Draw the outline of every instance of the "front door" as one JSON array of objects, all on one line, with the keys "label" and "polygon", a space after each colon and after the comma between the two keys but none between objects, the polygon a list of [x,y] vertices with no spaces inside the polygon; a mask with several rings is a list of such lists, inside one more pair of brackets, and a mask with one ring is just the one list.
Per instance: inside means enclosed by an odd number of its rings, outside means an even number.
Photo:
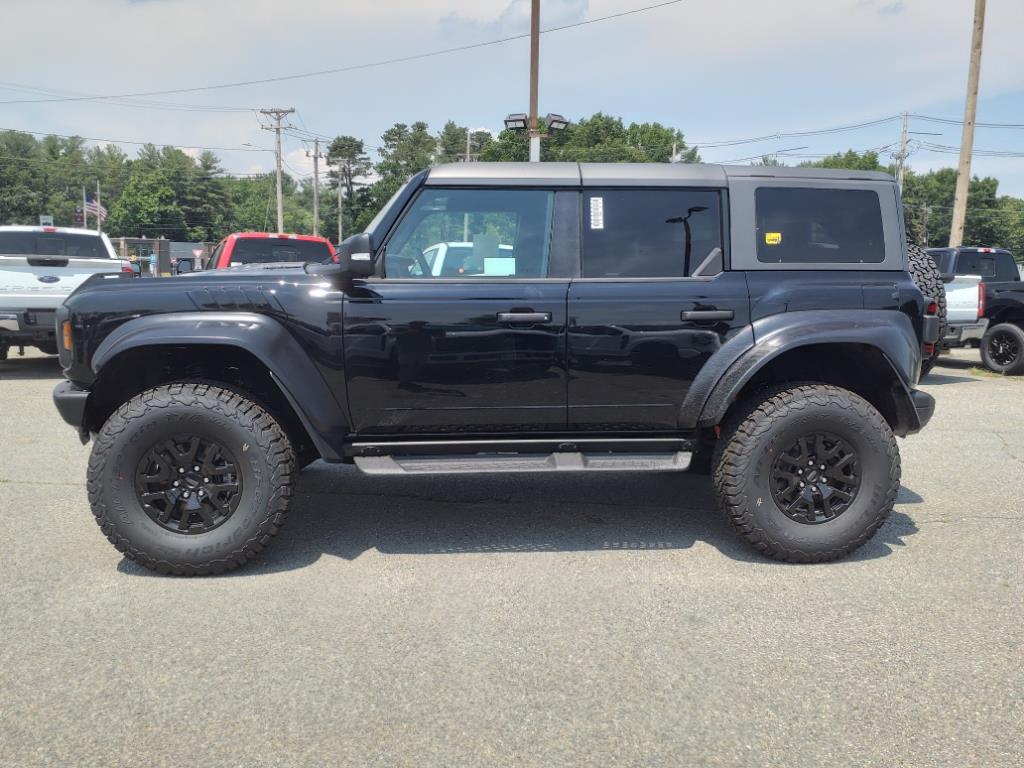
[{"label": "front door", "polygon": [[571,284],[568,306],[569,382],[568,428],[575,430],[626,431],[672,431],[678,428],[680,407],[700,368],[730,336],[749,323],[749,300],[744,274],[720,271],[723,260],[722,194],[719,190],[665,189],[588,189],[583,197],[581,278]]},{"label": "front door", "polygon": [[345,298],[344,326],[347,391],[355,430],[361,434],[512,433],[564,430],[566,422],[566,302],[569,280],[548,277],[554,193],[547,190],[452,189],[427,187],[421,191],[384,245],[383,276],[360,282]]}]

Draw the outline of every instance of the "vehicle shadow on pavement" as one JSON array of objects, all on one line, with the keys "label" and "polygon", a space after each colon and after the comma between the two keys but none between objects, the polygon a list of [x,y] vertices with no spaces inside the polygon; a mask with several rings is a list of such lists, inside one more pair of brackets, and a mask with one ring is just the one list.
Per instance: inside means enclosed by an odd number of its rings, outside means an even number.
[{"label": "vehicle shadow on pavement", "polygon": [[[920,383],[927,386],[938,386],[950,384],[981,382],[980,378],[965,376],[960,376],[933,370],[922,378]],[[971,366],[964,366],[965,370]]]},{"label": "vehicle shadow on pavement", "polygon": [[[733,560],[786,567],[758,554],[737,535],[715,507],[708,477],[683,473],[641,474],[616,473],[565,476],[483,475],[418,478],[360,476],[354,468],[332,466],[317,462],[302,473],[290,515],[278,538],[258,560],[236,573],[242,575],[266,574],[303,568],[328,555],[352,561],[373,548],[383,554],[415,555],[472,553],[583,552],[689,549],[698,541],[709,544]],[[887,556],[918,530],[910,516],[896,511],[872,540],[848,559],[860,561]],[[135,575],[151,575],[149,571],[125,559],[118,570]],[[901,487],[898,503],[920,503],[922,497]]]},{"label": "vehicle shadow on pavement", "polygon": [[58,380],[64,377],[58,358],[54,356],[39,357],[37,356],[20,358],[13,350],[10,357],[4,361],[0,361],[0,380]]}]

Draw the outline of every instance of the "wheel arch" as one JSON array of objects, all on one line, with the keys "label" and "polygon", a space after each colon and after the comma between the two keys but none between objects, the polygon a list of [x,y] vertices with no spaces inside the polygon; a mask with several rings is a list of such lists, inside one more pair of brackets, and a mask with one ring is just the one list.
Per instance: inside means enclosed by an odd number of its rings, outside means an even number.
[{"label": "wheel arch", "polygon": [[813,312],[782,313],[754,324],[755,343],[741,354],[719,379],[704,403],[695,427],[706,428],[720,424],[734,407],[765,387],[792,382],[817,382],[841,387],[856,393],[872,404],[883,416],[897,435],[903,436],[919,430],[920,421],[910,392],[920,369],[920,347],[908,317],[902,313],[886,311],[855,312],[838,321],[835,312]]},{"label": "wheel arch", "polygon": [[95,432],[119,405],[145,389],[177,381],[203,381],[225,385],[257,400],[285,425],[291,435],[327,461],[340,461],[349,419],[308,354],[279,321],[261,315],[236,313],[183,313],[170,316],[153,314],[127,322],[114,331],[99,345],[90,362],[96,376],[86,408],[84,428]]}]

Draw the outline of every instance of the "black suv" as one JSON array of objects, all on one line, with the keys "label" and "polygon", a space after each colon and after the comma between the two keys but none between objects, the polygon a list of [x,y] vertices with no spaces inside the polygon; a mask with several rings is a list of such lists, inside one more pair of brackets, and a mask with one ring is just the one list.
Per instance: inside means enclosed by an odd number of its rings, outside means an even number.
[{"label": "black suv", "polygon": [[104,533],[125,556],[157,571],[188,575],[227,571],[263,551],[286,518],[298,470],[314,460],[353,463],[365,473],[403,475],[496,472],[710,471],[720,506],[742,536],[764,554],[781,560],[815,562],[842,557],[867,541],[890,513],[899,486],[900,460],[895,438],[921,430],[933,412],[934,400],[916,388],[923,353],[938,337],[938,322],[910,276],[899,195],[891,177],[880,173],[671,164],[469,163],[435,167],[412,178],[386,205],[366,231],[342,243],[337,264],[273,265],[147,281],[93,278],[68,299],[58,318],[66,380],[53,395],[63,417],[94,443],[88,471],[89,502]]}]

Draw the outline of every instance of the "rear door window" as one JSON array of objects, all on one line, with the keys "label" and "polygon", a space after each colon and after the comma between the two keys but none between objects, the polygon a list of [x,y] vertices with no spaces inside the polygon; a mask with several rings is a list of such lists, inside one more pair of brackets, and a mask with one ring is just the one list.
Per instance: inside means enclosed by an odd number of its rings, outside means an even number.
[{"label": "rear door window", "polygon": [[880,263],[886,258],[880,202],[876,192],[868,190],[774,187],[761,187],[756,190],[757,248],[758,261],[769,263]]},{"label": "rear door window", "polygon": [[722,247],[722,223],[719,193],[709,190],[656,189],[652,190],[609,189],[588,191],[584,195],[582,251],[582,275],[586,278],[616,278],[687,277],[706,259]]},{"label": "rear door window", "polygon": [[284,239],[280,238],[238,238],[235,243],[231,256],[231,265],[264,263],[307,262],[321,262],[332,256],[326,242]]}]

